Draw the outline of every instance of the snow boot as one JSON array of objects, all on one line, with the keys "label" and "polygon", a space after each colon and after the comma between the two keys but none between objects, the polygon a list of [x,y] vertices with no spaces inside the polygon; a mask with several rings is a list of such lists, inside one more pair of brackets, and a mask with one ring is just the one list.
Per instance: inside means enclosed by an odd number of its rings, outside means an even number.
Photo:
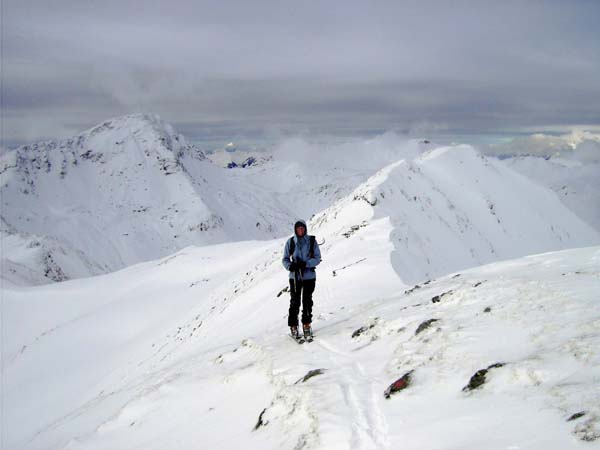
[{"label": "snow boot", "polygon": [[300,337],[297,326],[291,326],[290,329],[290,331],[292,338],[297,339],[301,338]]},{"label": "snow boot", "polygon": [[303,329],[304,339],[309,342],[313,340],[313,336],[311,326],[310,324],[303,324]]}]

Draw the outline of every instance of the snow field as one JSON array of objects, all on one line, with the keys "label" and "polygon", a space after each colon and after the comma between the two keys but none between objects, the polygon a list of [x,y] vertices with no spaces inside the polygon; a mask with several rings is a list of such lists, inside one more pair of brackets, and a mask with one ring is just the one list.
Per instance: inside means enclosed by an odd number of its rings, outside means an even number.
[{"label": "snow field", "polygon": [[[41,315],[8,344],[13,359],[5,366],[5,403],[10,413],[8,448],[196,448],[237,448],[243,441],[245,448],[410,448],[590,448],[588,441],[598,437],[600,358],[598,354],[600,313],[596,298],[600,285],[600,248],[594,247],[541,255],[493,264],[440,278],[413,290],[401,282],[387,264],[370,256],[360,235],[389,234],[389,223],[377,219],[347,239],[342,236],[320,268],[315,301],[315,342],[299,346],[286,337],[287,294],[275,297],[287,281],[279,260],[284,241],[243,243],[185,249],[172,257],[128,268],[113,274],[47,286],[7,291],[9,323],[17,323],[35,302],[49,301],[56,315]],[[382,394],[389,384],[412,369],[412,385],[386,400]],[[506,365],[488,370],[484,384],[470,392],[462,391],[476,371],[499,362]],[[332,274],[347,258],[346,246],[352,246],[365,261]],[[431,319],[438,320],[416,335],[419,325]],[[586,415],[570,422],[566,419],[582,410]],[[324,372],[301,381],[312,369]],[[70,309],[79,301],[81,309]],[[351,337],[362,326],[366,330]]]}]

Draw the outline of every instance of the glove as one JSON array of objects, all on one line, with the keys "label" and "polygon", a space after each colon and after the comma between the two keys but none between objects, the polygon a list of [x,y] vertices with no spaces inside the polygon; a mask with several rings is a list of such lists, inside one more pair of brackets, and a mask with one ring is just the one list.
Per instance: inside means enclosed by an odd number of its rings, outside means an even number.
[{"label": "glove", "polygon": [[304,270],[306,267],[306,262],[301,260],[300,260],[296,262],[297,266],[300,270]]},{"label": "glove", "polygon": [[296,262],[291,262],[289,267],[289,271],[294,272],[297,270],[298,266]]}]

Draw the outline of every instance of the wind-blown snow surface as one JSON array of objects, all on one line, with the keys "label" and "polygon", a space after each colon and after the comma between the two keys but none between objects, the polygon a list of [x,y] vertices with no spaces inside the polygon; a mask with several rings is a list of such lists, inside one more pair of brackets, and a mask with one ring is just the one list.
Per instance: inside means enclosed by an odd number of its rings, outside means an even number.
[{"label": "wind-blown snow surface", "polygon": [[[283,241],[236,243],[185,249],[165,259],[140,264],[112,274],[36,287],[4,290],[4,448],[11,449],[162,449],[166,448],[329,449],[448,449],[463,448],[584,449],[600,439],[600,303],[600,246],[520,258],[477,268],[408,289],[388,263],[395,246],[388,240],[392,226],[388,218],[377,218],[347,238],[342,236],[325,242],[315,298],[315,342],[299,346],[286,337],[287,294],[276,297],[287,281],[280,261]],[[383,394],[389,384],[412,370],[412,384],[386,401]],[[499,362],[503,366],[490,369],[483,385],[469,392],[462,391],[476,372]],[[318,368],[323,372],[305,380],[305,375]],[[425,321],[431,325],[417,334]]]}]

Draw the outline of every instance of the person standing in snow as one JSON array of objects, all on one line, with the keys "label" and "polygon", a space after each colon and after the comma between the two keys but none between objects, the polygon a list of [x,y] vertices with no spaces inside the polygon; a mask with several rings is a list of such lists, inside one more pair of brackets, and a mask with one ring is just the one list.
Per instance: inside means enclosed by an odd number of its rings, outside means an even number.
[{"label": "person standing in snow", "polygon": [[312,340],[312,331],[311,327],[313,302],[312,297],[316,282],[316,275],[315,268],[321,261],[321,255],[319,247],[314,236],[307,235],[307,227],[305,220],[298,220],[294,226],[294,236],[288,239],[285,245],[282,264],[289,273],[290,294],[290,303],[288,321],[292,337],[299,339],[298,324],[298,316],[302,297],[302,316],[303,332],[305,339]]}]

